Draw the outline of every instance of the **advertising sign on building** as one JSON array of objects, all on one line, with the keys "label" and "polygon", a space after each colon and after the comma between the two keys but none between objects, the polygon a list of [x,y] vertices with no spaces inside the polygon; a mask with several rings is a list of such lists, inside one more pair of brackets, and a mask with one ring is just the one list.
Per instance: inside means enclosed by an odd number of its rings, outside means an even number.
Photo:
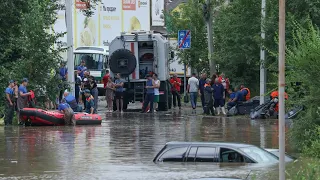
[{"label": "advertising sign on building", "polygon": [[[74,48],[81,46],[102,46],[111,42],[115,37],[120,35],[121,32],[129,32],[137,30],[141,30],[150,31],[150,0],[102,0],[96,7],[92,9],[93,13],[92,17],[86,17],[82,10],[88,6],[80,0],[74,0],[72,14],[74,41]],[[62,33],[66,32],[65,9],[60,9],[57,13],[57,19],[53,27],[53,33]],[[62,43],[66,45],[67,37],[66,35],[58,40]],[[61,4],[65,4],[65,0],[60,0]]]},{"label": "advertising sign on building", "polygon": [[73,21],[74,31],[74,44],[75,48],[79,47],[80,46],[98,46],[99,44],[100,27],[99,14],[99,8],[97,8],[92,10],[94,14],[90,17],[86,17],[82,11],[80,10],[82,9],[76,9],[74,15],[73,13],[73,17],[74,23]]},{"label": "advertising sign on building", "polygon": [[164,26],[165,22],[164,21],[164,17],[163,13],[164,9],[164,0],[152,0],[152,18],[151,16],[152,20],[152,26]]},{"label": "advertising sign on building", "polygon": [[123,12],[122,23],[122,32],[129,32],[137,30],[144,30],[149,31],[150,29],[150,0],[122,0],[122,8]]},{"label": "advertising sign on building", "polygon": [[111,43],[112,40],[117,36],[119,36],[122,28],[122,25],[121,20],[122,22],[121,15],[122,10],[121,7],[121,1],[109,0],[102,0],[103,4],[100,5],[100,17],[101,29],[100,34],[101,32],[100,44],[98,45],[103,45],[106,43]]}]

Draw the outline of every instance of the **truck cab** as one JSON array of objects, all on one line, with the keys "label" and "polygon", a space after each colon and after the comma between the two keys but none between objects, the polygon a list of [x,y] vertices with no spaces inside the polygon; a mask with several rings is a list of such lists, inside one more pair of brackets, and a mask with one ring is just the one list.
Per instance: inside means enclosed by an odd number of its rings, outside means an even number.
[{"label": "truck cab", "polygon": [[102,79],[106,71],[108,65],[109,51],[109,47],[107,46],[82,46],[84,47],[79,47],[74,50],[74,62],[75,70],[81,64],[81,60],[84,59],[87,68],[90,72],[91,75],[95,77],[95,79],[97,82],[98,89],[99,91],[99,95],[104,95],[104,93]]},{"label": "truck cab", "polygon": [[169,59],[171,58],[170,54],[171,54],[168,40],[160,34],[147,31],[136,31],[138,32],[122,33],[111,42],[109,46],[110,55],[109,62],[110,69],[113,76],[119,72],[125,81],[124,88],[125,88],[124,95],[124,109],[126,109],[129,103],[142,102],[144,99],[145,93],[146,75],[156,73],[160,82],[160,94],[158,111],[167,111],[171,106],[171,97],[169,77]]}]

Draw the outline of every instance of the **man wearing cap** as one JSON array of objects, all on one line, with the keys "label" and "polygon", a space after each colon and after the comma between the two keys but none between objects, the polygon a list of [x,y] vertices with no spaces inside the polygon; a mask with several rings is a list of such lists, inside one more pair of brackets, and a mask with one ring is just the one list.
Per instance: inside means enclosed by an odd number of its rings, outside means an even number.
[{"label": "man wearing cap", "polygon": [[72,109],[68,103],[60,103],[58,107],[58,110],[62,113],[64,114],[65,125],[72,125],[73,123],[73,119],[74,113]]},{"label": "man wearing cap", "polygon": [[78,104],[75,97],[68,92],[66,92],[68,91],[64,92],[64,97],[63,102],[64,102],[68,103],[70,107],[71,107],[74,112],[82,112],[82,107],[78,105]]},{"label": "man wearing cap", "polygon": [[[18,98],[17,103],[18,111],[28,106],[28,97],[31,93],[27,91],[28,80],[27,78],[23,78],[22,82],[18,89]],[[18,113],[18,116],[20,119],[19,115]]]},{"label": "man wearing cap", "polygon": [[81,62],[81,63],[77,68],[78,72],[80,77],[83,78],[84,77],[84,73],[87,69],[87,67],[85,65],[85,60],[83,56]]},{"label": "man wearing cap", "polygon": [[13,89],[14,85],[14,81],[12,80],[9,81],[9,86],[6,88],[5,93],[6,96],[5,101],[5,120],[4,118],[5,125],[12,125],[12,121],[14,113],[14,106],[13,102],[14,96],[14,91]]},{"label": "man wearing cap", "polygon": [[94,99],[91,94],[89,89],[85,89],[84,92],[85,98],[86,96],[85,105],[85,112],[90,114],[94,114]]}]

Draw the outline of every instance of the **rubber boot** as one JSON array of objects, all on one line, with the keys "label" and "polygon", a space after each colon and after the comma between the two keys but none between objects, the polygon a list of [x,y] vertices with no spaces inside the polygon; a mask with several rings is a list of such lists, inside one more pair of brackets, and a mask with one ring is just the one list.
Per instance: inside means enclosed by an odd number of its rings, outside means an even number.
[{"label": "rubber boot", "polygon": [[220,115],[220,107],[215,108],[217,109],[217,115]]},{"label": "rubber boot", "polygon": [[221,107],[221,108],[223,115],[226,115],[226,112],[224,107]]}]

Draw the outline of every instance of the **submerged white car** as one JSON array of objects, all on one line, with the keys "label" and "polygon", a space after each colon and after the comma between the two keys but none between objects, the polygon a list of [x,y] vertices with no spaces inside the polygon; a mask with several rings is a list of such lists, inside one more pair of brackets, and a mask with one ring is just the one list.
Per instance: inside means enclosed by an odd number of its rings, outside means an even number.
[{"label": "submerged white car", "polygon": [[[165,162],[202,162],[225,163],[261,163],[270,164],[279,162],[279,158],[277,154],[278,151],[275,149],[269,149],[269,151],[253,145],[236,143],[205,142],[168,142],[156,156],[153,161],[154,163]],[[285,161],[292,161],[293,157],[287,156]]]}]

